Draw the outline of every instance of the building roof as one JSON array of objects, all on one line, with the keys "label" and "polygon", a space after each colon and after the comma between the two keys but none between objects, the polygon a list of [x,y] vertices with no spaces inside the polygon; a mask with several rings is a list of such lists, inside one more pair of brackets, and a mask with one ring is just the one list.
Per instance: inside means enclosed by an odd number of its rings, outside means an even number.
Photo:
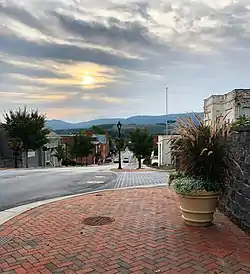
[{"label": "building roof", "polygon": [[101,134],[98,134],[94,136],[98,138],[96,139],[98,139],[100,143],[105,144],[106,144],[107,140],[106,136],[102,134],[101,136]]},{"label": "building roof", "polygon": [[63,138],[62,137],[53,131],[50,131],[47,135],[48,138],[59,139]]}]

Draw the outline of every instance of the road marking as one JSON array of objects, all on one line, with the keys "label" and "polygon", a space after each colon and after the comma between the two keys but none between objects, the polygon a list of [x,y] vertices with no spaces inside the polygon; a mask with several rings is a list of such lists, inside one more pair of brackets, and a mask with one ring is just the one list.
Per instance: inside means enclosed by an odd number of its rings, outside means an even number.
[{"label": "road marking", "polygon": [[88,181],[85,183],[94,184],[103,184],[106,182],[102,181]]}]

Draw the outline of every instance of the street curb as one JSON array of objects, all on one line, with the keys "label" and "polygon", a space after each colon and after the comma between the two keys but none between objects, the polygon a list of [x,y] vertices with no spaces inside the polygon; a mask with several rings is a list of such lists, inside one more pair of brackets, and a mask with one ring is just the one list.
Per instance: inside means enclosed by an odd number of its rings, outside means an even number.
[{"label": "street curb", "polygon": [[164,186],[168,187],[166,182],[166,184],[152,185],[135,186],[122,188],[108,189],[98,190],[85,193],[76,194],[64,196],[36,202],[25,205],[20,206],[5,210],[6,211],[0,211],[0,226],[2,225],[13,218],[17,216],[34,208],[35,208],[51,203],[76,197],[80,196],[84,196],[102,192],[116,191],[130,189],[150,188],[157,187],[164,187]]}]

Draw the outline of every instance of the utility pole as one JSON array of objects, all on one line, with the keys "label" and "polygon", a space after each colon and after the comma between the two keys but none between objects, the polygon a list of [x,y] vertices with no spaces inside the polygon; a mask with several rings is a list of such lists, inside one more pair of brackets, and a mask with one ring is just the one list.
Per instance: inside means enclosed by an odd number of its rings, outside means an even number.
[{"label": "utility pole", "polygon": [[166,120],[165,123],[166,121],[166,125],[165,132],[166,130],[166,135],[168,135],[168,117],[167,119],[168,111],[168,88],[167,85],[165,89],[166,95],[166,100],[165,105],[166,103],[165,107],[166,109],[165,110]]}]

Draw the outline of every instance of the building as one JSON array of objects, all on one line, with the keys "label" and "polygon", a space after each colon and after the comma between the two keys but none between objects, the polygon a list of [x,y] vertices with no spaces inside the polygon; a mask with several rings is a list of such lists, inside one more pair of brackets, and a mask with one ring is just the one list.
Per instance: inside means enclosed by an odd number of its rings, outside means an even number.
[{"label": "building", "polygon": [[48,143],[44,145],[43,154],[43,165],[46,166],[50,166],[57,167],[61,166],[61,164],[55,156],[55,152],[58,145],[62,144],[62,139],[59,135],[52,131],[47,135]]},{"label": "building", "polygon": [[[4,129],[0,123],[0,168],[13,168],[14,166],[14,157],[13,152],[8,146],[8,138],[6,133]],[[19,156],[18,157],[18,166],[22,167],[22,159],[21,155]]]},{"label": "building", "polygon": [[165,166],[174,165],[173,160],[171,152],[171,147],[169,141],[172,136],[173,135],[159,135],[158,138],[158,166]]},{"label": "building", "polygon": [[[93,145],[93,149],[92,154],[91,154],[86,158],[81,159],[77,159],[77,162],[79,162],[83,164],[86,164],[86,159],[88,165],[93,164],[97,164],[99,160],[103,163],[107,157],[109,153],[109,140],[108,135],[107,133],[103,134],[95,134],[90,130],[88,130],[83,133],[90,137],[91,137],[91,141]],[[69,147],[73,142],[74,135],[70,134],[66,134],[64,135],[60,135],[62,139],[62,143],[65,144],[66,148],[66,152],[69,151]]]},{"label": "building", "polygon": [[234,122],[238,118],[243,115],[250,116],[250,89],[236,89],[224,95],[213,95],[208,98],[204,100],[204,119],[207,124],[211,124],[216,121],[219,117],[225,117],[226,122]]},{"label": "building", "polygon": [[[44,147],[46,149],[29,150],[28,153],[28,167],[49,166],[59,166],[58,159],[54,156],[54,152],[58,145],[61,141],[61,137],[56,134],[56,133],[52,131],[47,135],[48,143]],[[13,151],[9,149],[8,144],[8,138],[4,129],[0,127],[0,167],[10,168],[14,168],[14,160]],[[23,151],[18,158],[18,167],[25,167],[25,154]]]}]

